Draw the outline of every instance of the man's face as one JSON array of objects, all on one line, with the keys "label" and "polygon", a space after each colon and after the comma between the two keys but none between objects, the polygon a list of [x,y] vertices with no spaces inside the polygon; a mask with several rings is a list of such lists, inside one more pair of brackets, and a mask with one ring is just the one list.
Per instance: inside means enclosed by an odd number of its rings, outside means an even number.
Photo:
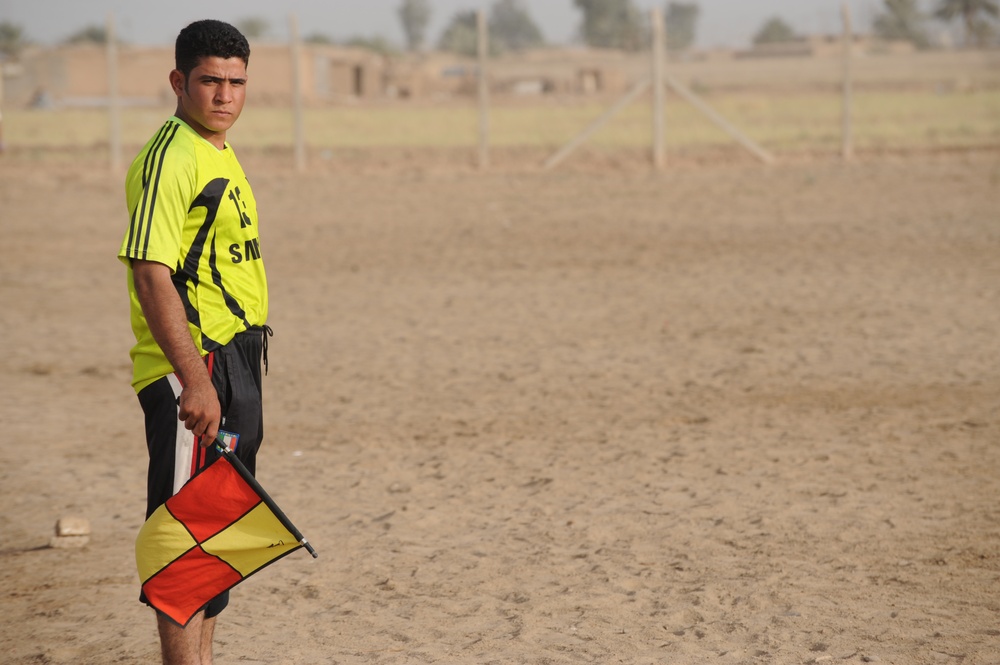
[{"label": "man's face", "polygon": [[241,58],[202,57],[197,65],[186,78],[177,70],[171,72],[170,81],[178,100],[178,116],[205,138],[221,149],[224,145],[226,131],[236,122],[244,106],[247,75],[246,66]]}]

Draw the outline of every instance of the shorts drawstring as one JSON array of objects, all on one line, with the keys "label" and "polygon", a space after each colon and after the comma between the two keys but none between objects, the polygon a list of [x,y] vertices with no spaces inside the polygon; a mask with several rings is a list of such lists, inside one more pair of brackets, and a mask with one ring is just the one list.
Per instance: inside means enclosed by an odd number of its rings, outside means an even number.
[{"label": "shorts drawstring", "polygon": [[273,336],[273,330],[267,325],[262,326],[262,358],[266,376],[268,371],[268,337]]}]

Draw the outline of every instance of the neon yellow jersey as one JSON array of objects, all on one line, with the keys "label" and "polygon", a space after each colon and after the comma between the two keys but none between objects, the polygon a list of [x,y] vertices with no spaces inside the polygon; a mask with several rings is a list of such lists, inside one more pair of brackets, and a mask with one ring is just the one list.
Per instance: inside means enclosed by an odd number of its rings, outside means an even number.
[{"label": "neon yellow jersey", "polygon": [[226,344],[240,331],[266,323],[268,308],[266,277],[261,255],[256,204],[245,174],[228,142],[220,151],[177,117],[171,117],[142,150],[131,165],[126,178],[126,194],[130,223],[117,256],[127,265],[132,329],[137,341],[130,353],[133,361],[133,386],[137,392],[156,380],[175,371],[150,333],[135,291],[131,259],[160,262],[171,269],[173,281],[185,308],[192,337],[202,356]]}]

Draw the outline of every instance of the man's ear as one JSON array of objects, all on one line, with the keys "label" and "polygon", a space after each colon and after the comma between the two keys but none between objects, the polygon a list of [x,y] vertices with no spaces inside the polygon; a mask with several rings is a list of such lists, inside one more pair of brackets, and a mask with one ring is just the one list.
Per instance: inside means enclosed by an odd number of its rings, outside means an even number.
[{"label": "man's ear", "polygon": [[186,88],[186,77],[180,70],[174,69],[169,73],[169,81],[172,89],[176,96],[180,97]]}]

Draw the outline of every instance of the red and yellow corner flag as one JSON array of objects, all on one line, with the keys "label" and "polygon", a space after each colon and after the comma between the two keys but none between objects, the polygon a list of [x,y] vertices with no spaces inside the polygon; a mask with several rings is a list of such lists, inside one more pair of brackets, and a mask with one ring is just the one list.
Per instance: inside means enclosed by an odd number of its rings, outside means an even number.
[{"label": "red and yellow corner flag", "polygon": [[203,471],[191,479],[181,490],[153,513],[140,529],[136,542],[136,561],[144,595],[153,607],[183,626],[211,599],[234,586],[264,567],[303,546],[316,556],[312,548],[232,453],[227,449],[217,446],[223,455]]}]

